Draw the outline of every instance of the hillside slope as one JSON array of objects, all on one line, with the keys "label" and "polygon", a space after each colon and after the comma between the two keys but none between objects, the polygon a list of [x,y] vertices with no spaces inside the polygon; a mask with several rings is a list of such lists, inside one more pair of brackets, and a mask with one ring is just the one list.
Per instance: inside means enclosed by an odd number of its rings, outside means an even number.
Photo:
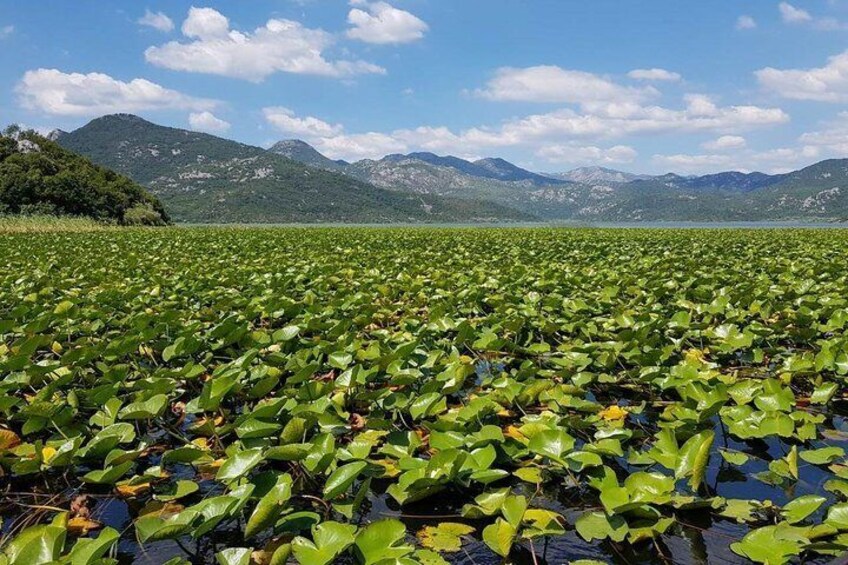
[{"label": "hillside slope", "polygon": [[780,180],[750,195],[754,204],[765,209],[770,215],[791,217],[801,213],[806,218],[825,219],[848,219],[848,159],[830,159],[812,165],[797,171],[781,176]]},{"label": "hillside slope", "polygon": [[436,222],[508,220],[527,220],[528,215],[491,203],[407,194],[385,190],[341,174],[310,167],[269,151],[206,134],[159,126],[132,115],[118,114],[96,119],[80,129],[60,136],[58,140],[62,145],[87,156],[96,162],[119,171],[147,187],[160,198],[175,220],[186,222],[237,222],[252,223],[281,222]]}]

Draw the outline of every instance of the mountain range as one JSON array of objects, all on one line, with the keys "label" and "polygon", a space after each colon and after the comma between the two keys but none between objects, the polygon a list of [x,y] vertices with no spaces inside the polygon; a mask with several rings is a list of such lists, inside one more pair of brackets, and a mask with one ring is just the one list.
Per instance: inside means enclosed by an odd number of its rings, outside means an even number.
[{"label": "mountain range", "polygon": [[330,159],[302,140],[283,140],[266,150],[206,134],[155,125],[136,116],[121,114],[101,117],[70,133],[57,132],[53,137],[62,145],[127,176],[146,187],[162,201],[174,220],[188,222],[450,222],[565,220],[588,222],[663,221],[848,220],[848,159],[827,160],[788,174],[726,172],[701,176],[662,175],[658,176],[637,175],[600,167],[586,167],[562,173],[536,173],[497,158],[470,160],[430,153],[390,154],[378,160],[343,161]]},{"label": "mountain range", "polygon": [[146,187],[161,200],[174,221],[197,223],[406,222],[514,221],[533,219],[529,214],[489,202],[385,190],[347,175],[310,166],[267,150],[202,133],[160,126],[127,113],[101,117],[70,133],[58,133],[53,136],[60,145],[87,157],[99,164],[124,174]]},{"label": "mountain range", "polygon": [[[584,167],[561,173],[533,173],[500,159],[485,159],[471,162],[454,157],[440,157],[430,153],[392,154],[378,160],[364,160],[353,163],[330,160],[303,141],[291,140],[278,143],[270,150],[316,167],[329,168],[380,187],[412,193],[482,199],[523,211],[543,220],[566,220],[619,222],[626,221],[714,221],[805,220],[848,220],[848,159],[827,160],[792,173],[771,175],[758,172],[746,173],[734,171],[698,176],[684,176],[671,173],[657,176],[641,175],[600,167]],[[286,149],[297,146],[297,152]]]}]

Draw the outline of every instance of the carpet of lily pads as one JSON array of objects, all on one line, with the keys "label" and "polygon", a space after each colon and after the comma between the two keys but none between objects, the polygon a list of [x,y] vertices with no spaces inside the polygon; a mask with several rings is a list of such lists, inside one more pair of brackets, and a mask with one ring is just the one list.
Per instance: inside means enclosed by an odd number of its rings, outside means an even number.
[{"label": "carpet of lily pads", "polygon": [[170,229],[4,235],[0,245],[0,565],[147,563],[245,565],[359,565],[677,563],[827,563],[848,550],[848,428],[845,385],[848,372],[848,232],[841,230],[679,230],[344,228]]}]

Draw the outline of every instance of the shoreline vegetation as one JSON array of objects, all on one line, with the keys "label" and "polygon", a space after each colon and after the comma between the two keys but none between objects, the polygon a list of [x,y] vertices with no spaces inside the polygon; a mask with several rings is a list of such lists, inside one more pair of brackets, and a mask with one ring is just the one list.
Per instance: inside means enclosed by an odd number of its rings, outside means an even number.
[{"label": "shoreline vegetation", "polygon": [[[848,229],[848,222],[832,221],[807,222],[808,221],[781,221],[735,222],[600,222],[509,222],[487,223],[283,223],[173,223],[170,227],[181,229],[252,229],[301,228],[376,228],[466,229],[483,228],[495,229],[502,228],[526,229],[535,228],[588,229],[795,229]],[[83,216],[68,216],[45,214],[0,214],[0,234],[67,232],[89,232],[120,228],[151,227],[142,225],[124,225]]]},{"label": "shoreline vegetation", "polygon": [[78,217],[47,215],[0,215],[0,234],[37,233],[62,232],[91,232],[117,228],[117,224],[112,224],[85,217]]}]

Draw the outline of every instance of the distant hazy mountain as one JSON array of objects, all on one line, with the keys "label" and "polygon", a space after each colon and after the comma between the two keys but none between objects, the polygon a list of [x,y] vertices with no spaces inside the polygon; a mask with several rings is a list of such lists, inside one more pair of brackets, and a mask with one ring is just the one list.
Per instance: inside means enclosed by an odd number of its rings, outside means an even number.
[{"label": "distant hazy mountain", "polygon": [[[489,200],[545,219],[558,220],[604,221],[750,221],[770,219],[848,219],[848,160],[826,161],[793,173],[778,176],[759,173],[726,172],[700,176],[683,176],[672,173],[658,176],[638,175],[602,167],[583,167],[566,172],[541,175],[524,170],[501,159],[484,159],[473,162],[450,156],[443,157],[428,153],[414,153],[406,155],[394,154],[379,160],[365,160],[345,165],[341,169],[344,173],[387,189],[412,193]],[[310,161],[334,167],[339,164],[324,157],[317,159],[309,152],[303,151]]]},{"label": "distant hazy mountain", "polygon": [[414,157],[402,155],[391,155],[379,160],[361,160],[347,166],[344,171],[349,175],[383,188],[421,194],[456,195],[468,197],[492,197],[490,188],[498,186],[498,181],[485,177],[479,177],[464,173],[454,167],[437,164]]},{"label": "distant hazy mountain", "polygon": [[[529,181],[537,185],[548,185],[552,184],[551,179],[543,175],[531,172],[517,166],[501,158],[489,158],[479,160],[474,162],[475,165],[488,171],[496,178],[500,180],[511,181]],[[558,179],[554,179],[554,184],[559,184]],[[571,179],[563,179],[567,181]]]},{"label": "distant hazy mountain", "polygon": [[604,210],[596,215],[596,219],[610,221],[680,220],[691,221],[834,220],[848,221],[848,158],[820,162],[795,172],[783,175],[731,172],[695,177],[668,175],[621,184],[610,197]]},{"label": "distant hazy mountain", "polygon": [[[57,137],[60,144],[86,156],[96,162],[125,174],[158,196],[174,220],[196,222],[380,222],[421,221],[436,222],[529,219],[528,215],[490,202],[443,198],[433,195],[415,195],[382,189],[345,175],[309,166],[270,151],[201,133],[159,126],[132,115],[121,114],[102,117],[73,132]],[[301,147],[298,155],[310,154]]]},{"label": "distant hazy mountain", "polygon": [[[417,194],[426,194],[491,201],[545,219],[557,219],[571,216],[570,204],[566,204],[574,191],[583,187],[570,182],[547,179],[546,184],[537,184],[539,179],[529,178],[522,180],[503,180],[497,177],[504,173],[497,174],[489,171],[486,176],[469,173],[477,172],[477,168],[468,168],[450,158],[431,159],[428,153],[426,161],[419,158],[421,154],[391,155],[379,160],[364,160],[353,163],[345,168],[345,173],[383,188]],[[519,178],[526,175],[516,174]],[[584,187],[591,191],[592,187]]]},{"label": "distant hazy mountain", "polygon": [[752,191],[761,188],[775,184],[781,181],[787,175],[769,175],[758,172],[749,173],[733,172],[723,172],[725,173],[712,174],[688,179],[688,185],[694,188],[702,188],[732,190],[744,192]]},{"label": "distant hazy mountain", "polygon": [[596,166],[578,168],[562,173],[547,173],[546,176],[555,179],[587,184],[622,184],[636,180],[647,179],[651,177],[644,175],[639,175],[612,169]]},{"label": "distant hazy mountain", "polygon": [[325,156],[308,144],[300,140],[283,140],[271,147],[270,151],[277,153],[311,166],[328,170],[359,173],[372,167],[374,163],[380,163],[380,167],[384,170],[394,165],[405,167],[414,161],[446,169],[450,169],[461,174],[476,178],[506,181],[527,181],[539,185],[566,184],[560,180],[526,170],[499,158],[486,158],[473,162],[453,156],[441,156],[428,152],[417,152],[406,154],[390,154],[377,161],[373,160],[365,160],[353,163],[342,161],[335,161]]},{"label": "distant hazy mountain", "polygon": [[402,162],[410,160],[414,160],[442,167],[450,168],[468,175],[489,178],[492,176],[488,171],[477,166],[470,162],[460,158],[452,156],[439,156],[435,154],[427,152],[416,152],[405,155],[401,154],[393,154],[385,156],[381,161],[388,162]]},{"label": "distant hazy mountain", "polygon": [[340,171],[344,169],[347,163],[332,160],[320,153],[310,145],[303,141],[294,139],[281,141],[272,146],[269,151],[310,166],[323,169],[335,171]]},{"label": "distant hazy mountain", "polygon": [[[391,154],[379,160],[366,159],[351,163],[333,161],[303,142],[289,140],[276,145],[270,150],[280,152],[307,165],[340,172],[384,189],[422,195],[434,195],[459,199],[467,199],[497,203],[542,218],[560,218],[565,212],[560,210],[563,193],[568,192],[573,183],[551,179],[520,168],[501,159],[484,159],[473,163],[466,160],[450,156],[438,156],[432,153]],[[548,209],[549,203],[553,206],[553,210]],[[541,186],[546,189],[538,192]]]},{"label": "distant hazy mountain", "polygon": [[487,179],[507,181],[527,181],[539,185],[552,185],[551,179],[542,175],[528,171],[499,158],[487,158],[472,162],[453,156],[439,156],[432,153],[418,152],[405,155],[389,155],[383,159],[390,161],[400,162],[412,159],[438,166],[450,168],[467,175]]},{"label": "distant hazy mountain", "polygon": [[642,178],[637,180],[644,182],[652,182],[659,183],[665,186],[684,189],[715,190],[723,190],[733,192],[748,192],[769,186],[777,183],[784,179],[787,175],[768,175],[760,172],[746,173],[733,171],[706,175],[685,177],[671,173],[659,176]]}]

